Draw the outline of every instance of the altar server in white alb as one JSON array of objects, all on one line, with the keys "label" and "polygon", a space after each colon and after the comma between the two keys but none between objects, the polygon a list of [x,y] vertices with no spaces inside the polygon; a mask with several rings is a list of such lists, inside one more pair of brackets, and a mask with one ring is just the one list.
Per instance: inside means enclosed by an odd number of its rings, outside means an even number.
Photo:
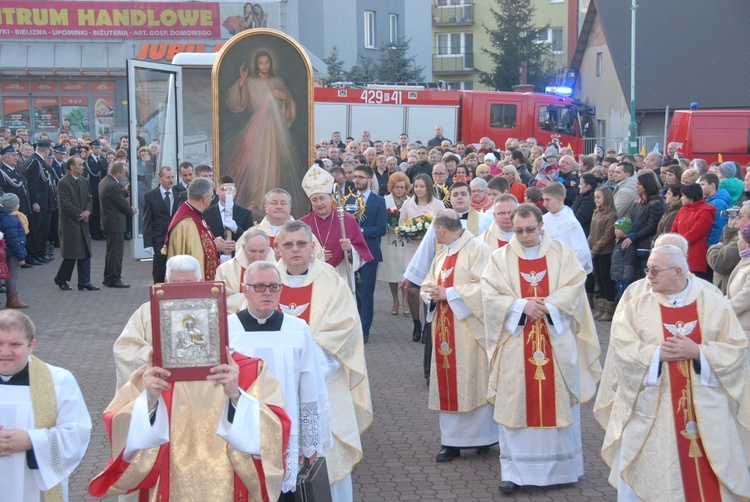
[{"label": "altar server in white alb", "polygon": [[79,464],[88,447],[92,424],[85,402],[74,376],[67,370],[47,364],[31,354],[36,345],[34,324],[29,317],[17,311],[7,310],[0,312],[0,500],[18,502],[49,500],[68,501],[68,477]]}]

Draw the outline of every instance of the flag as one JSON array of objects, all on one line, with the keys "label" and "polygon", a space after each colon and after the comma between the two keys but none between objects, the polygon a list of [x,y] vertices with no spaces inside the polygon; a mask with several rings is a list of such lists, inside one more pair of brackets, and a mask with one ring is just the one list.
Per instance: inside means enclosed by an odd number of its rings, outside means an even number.
[{"label": "flag", "polygon": [[653,152],[660,153],[659,144],[658,142],[657,142],[654,147],[652,151]]},{"label": "flag", "polygon": [[645,156],[646,154],[646,148],[645,143],[644,143],[641,148],[640,153],[641,156]]},{"label": "flag", "polygon": [[722,155],[720,152],[718,155],[718,161],[719,163],[723,163],[723,160]]}]

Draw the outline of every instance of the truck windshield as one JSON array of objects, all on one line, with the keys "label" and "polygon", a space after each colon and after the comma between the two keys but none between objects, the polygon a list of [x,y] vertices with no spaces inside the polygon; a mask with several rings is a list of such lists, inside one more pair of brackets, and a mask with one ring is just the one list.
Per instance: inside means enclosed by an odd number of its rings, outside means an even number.
[{"label": "truck windshield", "polygon": [[569,135],[576,135],[576,108],[571,106],[544,105],[539,107],[539,123],[538,127],[543,130]]}]

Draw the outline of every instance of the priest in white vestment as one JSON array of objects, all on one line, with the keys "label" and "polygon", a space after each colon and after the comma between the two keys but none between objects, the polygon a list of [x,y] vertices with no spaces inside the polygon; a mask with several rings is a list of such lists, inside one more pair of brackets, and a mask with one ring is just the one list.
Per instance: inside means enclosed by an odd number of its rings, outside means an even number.
[{"label": "priest in white vestment", "polygon": [[526,203],[514,210],[512,217],[515,235],[508,245],[493,252],[482,277],[482,289],[490,371],[489,399],[496,405],[494,418],[499,425],[501,476],[500,490],[509,494],[520,485],[544,486],[576,482],[584,474],[580,421],[580,405],[593,398],[601,375],[600,348],[591,312],[586,302],[584,287],[586,274],[570,248],[545,234],[541,211],[535,205]]},{"label": "priest in white vestment", "polygon": [[494,217],[494,222],[487,230],[480,234],[479,239],[489,246],[490,250],[493,251],[506,245],[514,235],[511,217],[511,212],[519,205],[516,197],[510,194],[501,194],[495,198],[493,205],[489,212]]},{"label": "priest in white vestment", "polygon": [[421,292],[422,298],[429,306],[428,321],[431,321],[431,342],[433,346],[430,377],[429,408],[440,412],[441,449],[435,459],[439,462],[451,461],[460,454],[460,449],[477,448],[480,453],[488,451],[489,447],[497,443],[497,427],[493,420],[494,407],[487,402],[488,373],[481,293],[481,275],[489,258],[490,249],[461,226],[457,213],[451,209],[445,209],[432,221],[437,241],[443,247],[436,256],[429,273],[422,285]]},{"label": "priest in white vestment", "polygon": [[[116,390],[121,389],[130,379],[133,373],[147,362],[152,346],[151,305],[150,301],[141,305],[131,316],[123,330],[114,343],[113,351],[116,373]],[[198,282],[202,280],[202,276],[200,264],[195,257],[187,255],[177,255],[172,257],[167,261],[165,278],[167,283],[183,283]]]},{"label": "priest in white vestment", "polygon": [[325,379],[331,406],[331,426],[334,442],[333,448],[327,448],[323,453],[326,458],[333,501],[353,501],[351,473],[364,456],[360,436],[372,423],[373,414],[361,326],[355,300],[346,283],[331,266],[316,258],[311,229],[302,221],[290,221],[278,231],[276,243],[281,255],[277,266],[283,285],[279,307],[284,314],[292,315],[308,323],[315,341],[323,350],[325,357],[324,365]]},{"label": "priest in white vestment", "polygon": [[620,308],[614,318],[609,351],[601,384],[594,407],[595,418],[606,431],[601,455],[611,470],[608,482],[618,490],[618,501],[650,500],[748,500],[750,496],[750,475],[747,470],[750,457],[750,400],[748,389],[747,339],[728,301],[711,284],[690,276],[684,251],[670,244],[653,248],[648,261],[647,287],[643,289]]},{"label": "priest in white vestment", "polygon": [[545,208],[549,211],[543,217],[545,232],[552,238],[568,245],[574,252],[586,274],[593,273],[593,266],[590,249],[586,236],[581,225],[570,208],[564,204],[566,191],[562,183],[556,182],[544,187],[542,196]]},{"label": "priest in white vestment", "polygon": [[235,256],[218,267],[216,274],[216,281],[224,281],[227,299],[227,312],[231,314],[236,313],[243,305],[245,300],[242,283],[246,269],[252,262],[264,260],[274,263],[276,258],[269,251],[270,237],[262,230],[254,227],[244,232],[238,239]]},{"label": "priest in white vestment", "polygon": [[298,468],[305,457],[313,462],[316,456],[332,446],[330,408],[323,370],[324,353],[314,341],[309,327],[304,321],[278,311],[282,285],[276,266],[263,260],[250,265],[245,274],[244,288],[248,307],[230,316],[228,320],[229,344],[231,348],[245,355],[262,359],[271,373],[280,383],[286,411],[291,421],[291,433],[286,455],[287,469],[284,476],[282,492],[289,494],[295,491]]},{"label": "priest in white vestment", "polygon": [[36,345],[34,324],[28,316],[13,310],[0,311],[0,499],[15,502],[38,502],[42,500],[68,501],[68,478],[80,463],[87,449],[92,426],[88,410],[75,378],[69,370],[46,364],[31,354]]}]

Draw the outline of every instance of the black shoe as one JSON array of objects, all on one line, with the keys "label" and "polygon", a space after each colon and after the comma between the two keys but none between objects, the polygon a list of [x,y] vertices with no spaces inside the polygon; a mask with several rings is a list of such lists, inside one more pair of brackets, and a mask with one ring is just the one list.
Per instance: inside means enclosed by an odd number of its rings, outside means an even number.
[{"label": "black shoe", "polygon": [[49,262],[54,260],[55,258],[53,254],[46,254],[44,258]]},{"label": "black shoe", "polygon": [[97,287],[90,283],[79,283],[77,287],[79,291],[85,290],[92,291],[97,291],[101,289]]},{"label": "black shoe", "polygon": [[436,462],[450,462],[455,458],[460,456],[460,451],[458,448],[448,447],[443,446],[439,452],[436,456]]},{"label": "black shoe", "polygon": [[49,263],[50,261],[50,260],[43,256],[42,257],[38,257],[37,260],[43,264]]},{"label": "black shoe", "polygon": [[502,481],[500,485],[499,486],[499,491],[504,494],[508,495],[512,493],[518,489],[518,485],[510,481]]},{"label": "black shoe", "polygon": [[24,264],[20,266],[20,268],[25,269],[33,268],[33,265],[32,265],[28,263],[24,263]]},{"label": "black shoe", "polygon": [[128,288],[131,286],[129,285],[124,283],[120,280],[119,279],[115,281],[104,281],[103,284],[108,287],[113,288]]},{"label": "black shoe", "polygon": [[490,446],[484,446],[476,449],[476,453],[479,455],[485,455],[489,453],[490,451]]},{"label": "black shoe", "polygon": [[369,339],[369,335],[363,335],[363,340],[364,344],[367,344]]},{"label": "black shoe", "polygon": [[420,321],[418,320],[413,320],[414,326],[413,335],[412,333],[412,338],[414,342],[418,342],[421,340],[422,334],[422,326]]},{"label": "black shoe", "polygon": [[43,265],[43,263],[37,259],[35,258],[28,258],[27,257],[26,262],[34,266],[39,266]]},{"label": "black shoe", "polygon": [[[66,281],[55,278],[54,283],[59,286],[60,289],[64,291],[68,291],[72,290],[71,286]],[[79,288],[80,290],[80,285]]]},{"label": "black shoe", "polygon": [[132,239],[132,234],[129,232],[125,232],[124,236],[124,240],[129,241]]}]

